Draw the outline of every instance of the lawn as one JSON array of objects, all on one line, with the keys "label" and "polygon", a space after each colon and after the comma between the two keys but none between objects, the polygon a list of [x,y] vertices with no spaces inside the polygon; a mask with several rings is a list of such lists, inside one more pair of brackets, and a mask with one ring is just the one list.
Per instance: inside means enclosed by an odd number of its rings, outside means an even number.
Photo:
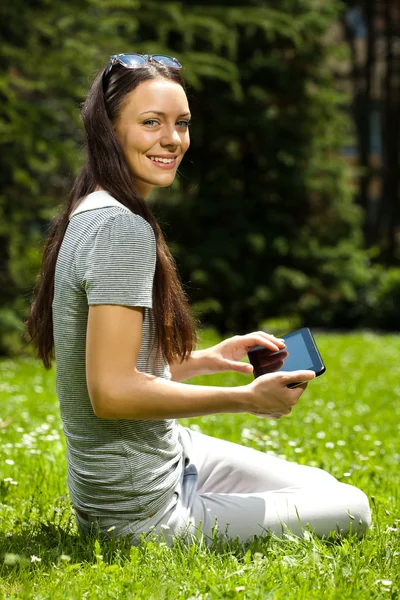
[{"label": "lawn", "polygon": [[[325,468],[341,481],[358,486],[368,494],[373,510],[373,526],[363,540],[322,541],[310,535],[302,540],[287,535],[281,540],[265,537],[245,546],[232,543],[213,549],[200,544],[185,547],[181,542],[172,547],[149,540],[131,548],[125,539],[104,545],[95,540],[81,541],[77,532],[67,491],[65,448],[55,389],[55,368],[48,373],[35,359],[0,360],[0,599],[130,599],[205,600],[217,598],[257,599],[372,598],[400,598],[400,340],[399,336],[358,333],[346,335],[316,333],[315,336],[328,371],[311,383],[290,416],[277,421],[260,419],[250,415],[217,415],[180,421],[208,434],[238,442],[298,462]],[[231,373],[192,379],[191,383],[231,386],[246,384],[252,377]],[[211,331],[201,333],[202,345],[207,346],[219,340]]]}]

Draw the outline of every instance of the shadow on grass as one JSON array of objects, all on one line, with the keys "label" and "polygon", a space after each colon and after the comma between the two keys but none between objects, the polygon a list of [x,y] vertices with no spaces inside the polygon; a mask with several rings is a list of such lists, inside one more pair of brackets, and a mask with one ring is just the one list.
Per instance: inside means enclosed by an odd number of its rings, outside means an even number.
[{"label": "shadow on grass", "polygon": [[[67,521],[61,524],[53,522],[38,522],[24,527],[15,533],[0,532],[0,559],[6,565],[13,566],[17,564],[25,564],[39,561],[42,567],[51,567],[60,562],[81,563],[96,563],[99,552],[99,539],[94,533],[83,538],[77,531],[73,515]],[[129,537],[118,539],[101,542],[101,552],[105,562],[112,562],[118,556],[119,560],[129,559],[131,547],[131,543]]]},{"label": "shadow on grass", "polygon": [[[95,533],[82,537],[78,532],[73,514],[68,511],[53,520],[36,521],[32,523],[20,522],[15,523],[15,533],[0,532],[0,575],[10,575],[22,569],[38,567],[45,572],[62,564],[78,565],[83,566],[97,563],[100,553],[102,561],[109,564],[117,562],[121,564],[131,559],[132,545],[130,535],[101,542]],[[216,530],[213,538],[206,543],[200,536],[190,542],[181,537],[176,537],[171,545],[172,552],[177,555],[186,555],[194,543],[200,553],[224,555],[235,555],[238,560],[247,559],[259,553],[269,557],[309,552],[312,546],[318,545],[321,549],[341,545],[344,539],[339,536],[333,536],[329,539],[321,540],[311,534],[302,539],[287,533],[280,539],[268,533],[244,544],[238,540],[223,540]],[[139,540],[137,549],[145,563],[146,560],[146,549],[150,543],[157,545],[161,540],[151,536]],[[352,542],[347,538],[347,544]]]}]

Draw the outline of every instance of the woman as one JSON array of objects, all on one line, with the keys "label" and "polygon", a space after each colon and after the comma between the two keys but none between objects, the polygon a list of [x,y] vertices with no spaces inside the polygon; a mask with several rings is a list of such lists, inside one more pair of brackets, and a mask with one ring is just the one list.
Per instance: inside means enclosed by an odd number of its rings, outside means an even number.
[{"label": "woman", "polygon": [[[261,417],[278,419],[289,413],[314,375],[312,371],[266,374],[243,386],[231,388],[189,385],[181,382],[196,375],[228,371],[252,374],[252,367],[241,361],[250,347],[260,344],[274,351],[285,347],[283,341],[261,331],[234,337],[203,351],[195,351],[195,327],[172,256],[145,199],[155,186],[170,186],[189,145],[190,112],[178,61],[172,57],[131,54],[112,56],[105,70],[98,73],[82,110],[89,154],[60,218],[53,226],[48,239],[35,298],[27,325],[46,369],[51,367],[51,352],[55,346],[57,392],[67,445],[68,483],[80,532],[87,533],[95,525],[104,537],[130,535],[134,544],[143,532],[192,535],[200,528],[206,539],[210,539],[215,525],[221,535],[246,541],[269,530],[280,537],[286,528],[301,536],[306,524],[322,538],[333,531],[364,533],[371,522],[367,496],[357,488],[341,483],[321,469],[296,464],[179,426],[176,418],[221,413],[248,412]],[[288,390],[287,383],[302,381],[304,385]]]}]

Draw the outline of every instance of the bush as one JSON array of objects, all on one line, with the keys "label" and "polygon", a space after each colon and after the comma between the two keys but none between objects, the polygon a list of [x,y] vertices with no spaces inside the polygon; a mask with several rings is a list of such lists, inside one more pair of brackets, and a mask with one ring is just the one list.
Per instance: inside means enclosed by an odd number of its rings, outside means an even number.
[{"label": "bush", "polygon": [[[207,79],[205,86],[191,100],[193,119],[191,148],[169,202],[160,194],[161,201],[154,205],[173,244],[179,268],[197,314],[221,332],[246,332],[268,318],[296,314],[305,322],[325,326],[354,326],[357,319],[357,291],[368,278],[369,262],[362,249],[361,211],[354,201],[349,166],[338,156],[351,129],[342,109],[346,99],[337,92],[329,63],[337,51],[326,43],[324,36],[338,16],[336,3],[318,3],[311,1],[286,0],[269,8],[249,9],[246,13],[209,7],[207,15],[219,18],[236,35],[234,60],[238,68],[241,95],[237,95],[220,79]],[[223,37],[219,42],[221,54],[228,53]],[[351,317],[347,310],[349,303],[355,309]]]},{"label": "bush", "polygon": [[336,91],[331,64],[338,51],[327,43],[325,34],[339,17],[339,3],[310,0],[271,0],[267,6],[257,0],[246,2],[209,2],[187,6],[182,2],[141,1],[116,4],[111,0],[85,0],[62,3],[18,0],[6,4],[1,24],[4,76],[0,85],[3,152],[0,204],[0,314],[4,316],[0,334],[0,354],[13,353],[24,344],[20,328],[30,309],[30,291],[35,284],[49,222],[59,209],[82,158],[78,108],[86,93],[92,73],[103,65],[111,53],[130,47],[143,52],[159,52],[177,55],[183,64],[193,116],[191,147],[171,190],[154,191],[152,203],[170,243],[196,314],[220,331],[245,332],[256,327],[264,320],[293,314],[300,323],[330,327],[353,327],[359,324],[382,323],[389,327],[398,322],[396,275],[377,274],[373,281],[369,258],[362,252],[361,211],[354,203],[350,168],[339,156],[351,133],[350,123],[342,109],[348,100]]},{"label": "bush", "polygon": [[366,306],[363,324],[370,327],[386,330],[400,330],[400,268],[392,268],[386,269],[380,265],[376,265],[374,270],[369,287],[366,292],[365,297],[365,302]]}]

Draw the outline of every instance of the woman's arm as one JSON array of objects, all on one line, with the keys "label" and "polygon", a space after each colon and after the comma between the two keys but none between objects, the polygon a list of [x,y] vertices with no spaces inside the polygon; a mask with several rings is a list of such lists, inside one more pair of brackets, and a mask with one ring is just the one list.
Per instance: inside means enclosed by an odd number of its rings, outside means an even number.
[{"label": "woman's arm", "polygon": [[306,381],[314,377],[314,373],[310,371],[271,374],[260,377],[247,385],[230,388],[211,386],[199,386],[174,382],[138,371],[136,365],[142,341],[142,308],[117,305],[89,305],[86,344],[86,377],[89,396],[95,413],[100,418],[117,419],[138,419],[142,420],[187,417],[218,413],[251,412],[260,416],[277,418],[289,412],[304,390],[300,388],[289,389],[285,386],[291,382]]},{"label": "woman's arm", "polygon": [[251,347],[261,345],[275,352],[285,347],[284,341],[262,331],[258,331],[242,336],[234,336],[222,342],[207,349],[193,352],[183,363],[175,362],[170,364],[171,376],[172,381],[183,381],[195,376],[217,373],[227,371],[234,371],[246,374],[252,374],[253,368],[250,364],[241,362]]},{"label": "woman's arm", "polygon": [[208,350],[199,350],[193,351],[189,357],[182,363],[178,361],[170,364],[171,377],[171,381],[180,382],[196,376],[204,375],[213,373],[212,366],[207,354]]},{"label": "woman's arm", "polygon": [[[307,381],[315,377],[315,373],[311,371],[285,372],[263,375],[247,385],[228,388],[224,387],[191,385],[173,382],[137,371],[123,377],[119,377],[113,385],[108,386],[108,393],[99,394],[91,393],[91,399],[96,416],[107,419],[123,419],[156,420],[200,416],[212,414],[247,412],[263,418],[279,418],[290,413],[292,408],[296,404],[307,385]],[[287,384],[302,381],[304,385],[288,390]]]},{"label": "woman's arm", "polygon": [[[89,395],[95,414],[103,418],[156,419],[196,416],[217,412],[235,412],[240,410],[240,389],[235,389],[205,386],[196,386],[172,382],[137,370],[137,360],[142,342],[143,310],[139,307],[132,307],[117,305],[91,305],[89,309],[86,342],[86,376]],[[198,352],[189,364],[201,360],[202,352]],[[186,368],[186,376],[191,374]]]},{"label": "woman's arm", "polygon": [[217,413],[228,413],[243,412],[245,403],[245,391],[243,387],[230,388],[192,385],[170,381],[137,371],[128,376],[119,378],[117,383],[110,387],[107,395],[95,395],[91,398],[94,410],[98,417],[127,419],[154,420],[200,416]]}]

